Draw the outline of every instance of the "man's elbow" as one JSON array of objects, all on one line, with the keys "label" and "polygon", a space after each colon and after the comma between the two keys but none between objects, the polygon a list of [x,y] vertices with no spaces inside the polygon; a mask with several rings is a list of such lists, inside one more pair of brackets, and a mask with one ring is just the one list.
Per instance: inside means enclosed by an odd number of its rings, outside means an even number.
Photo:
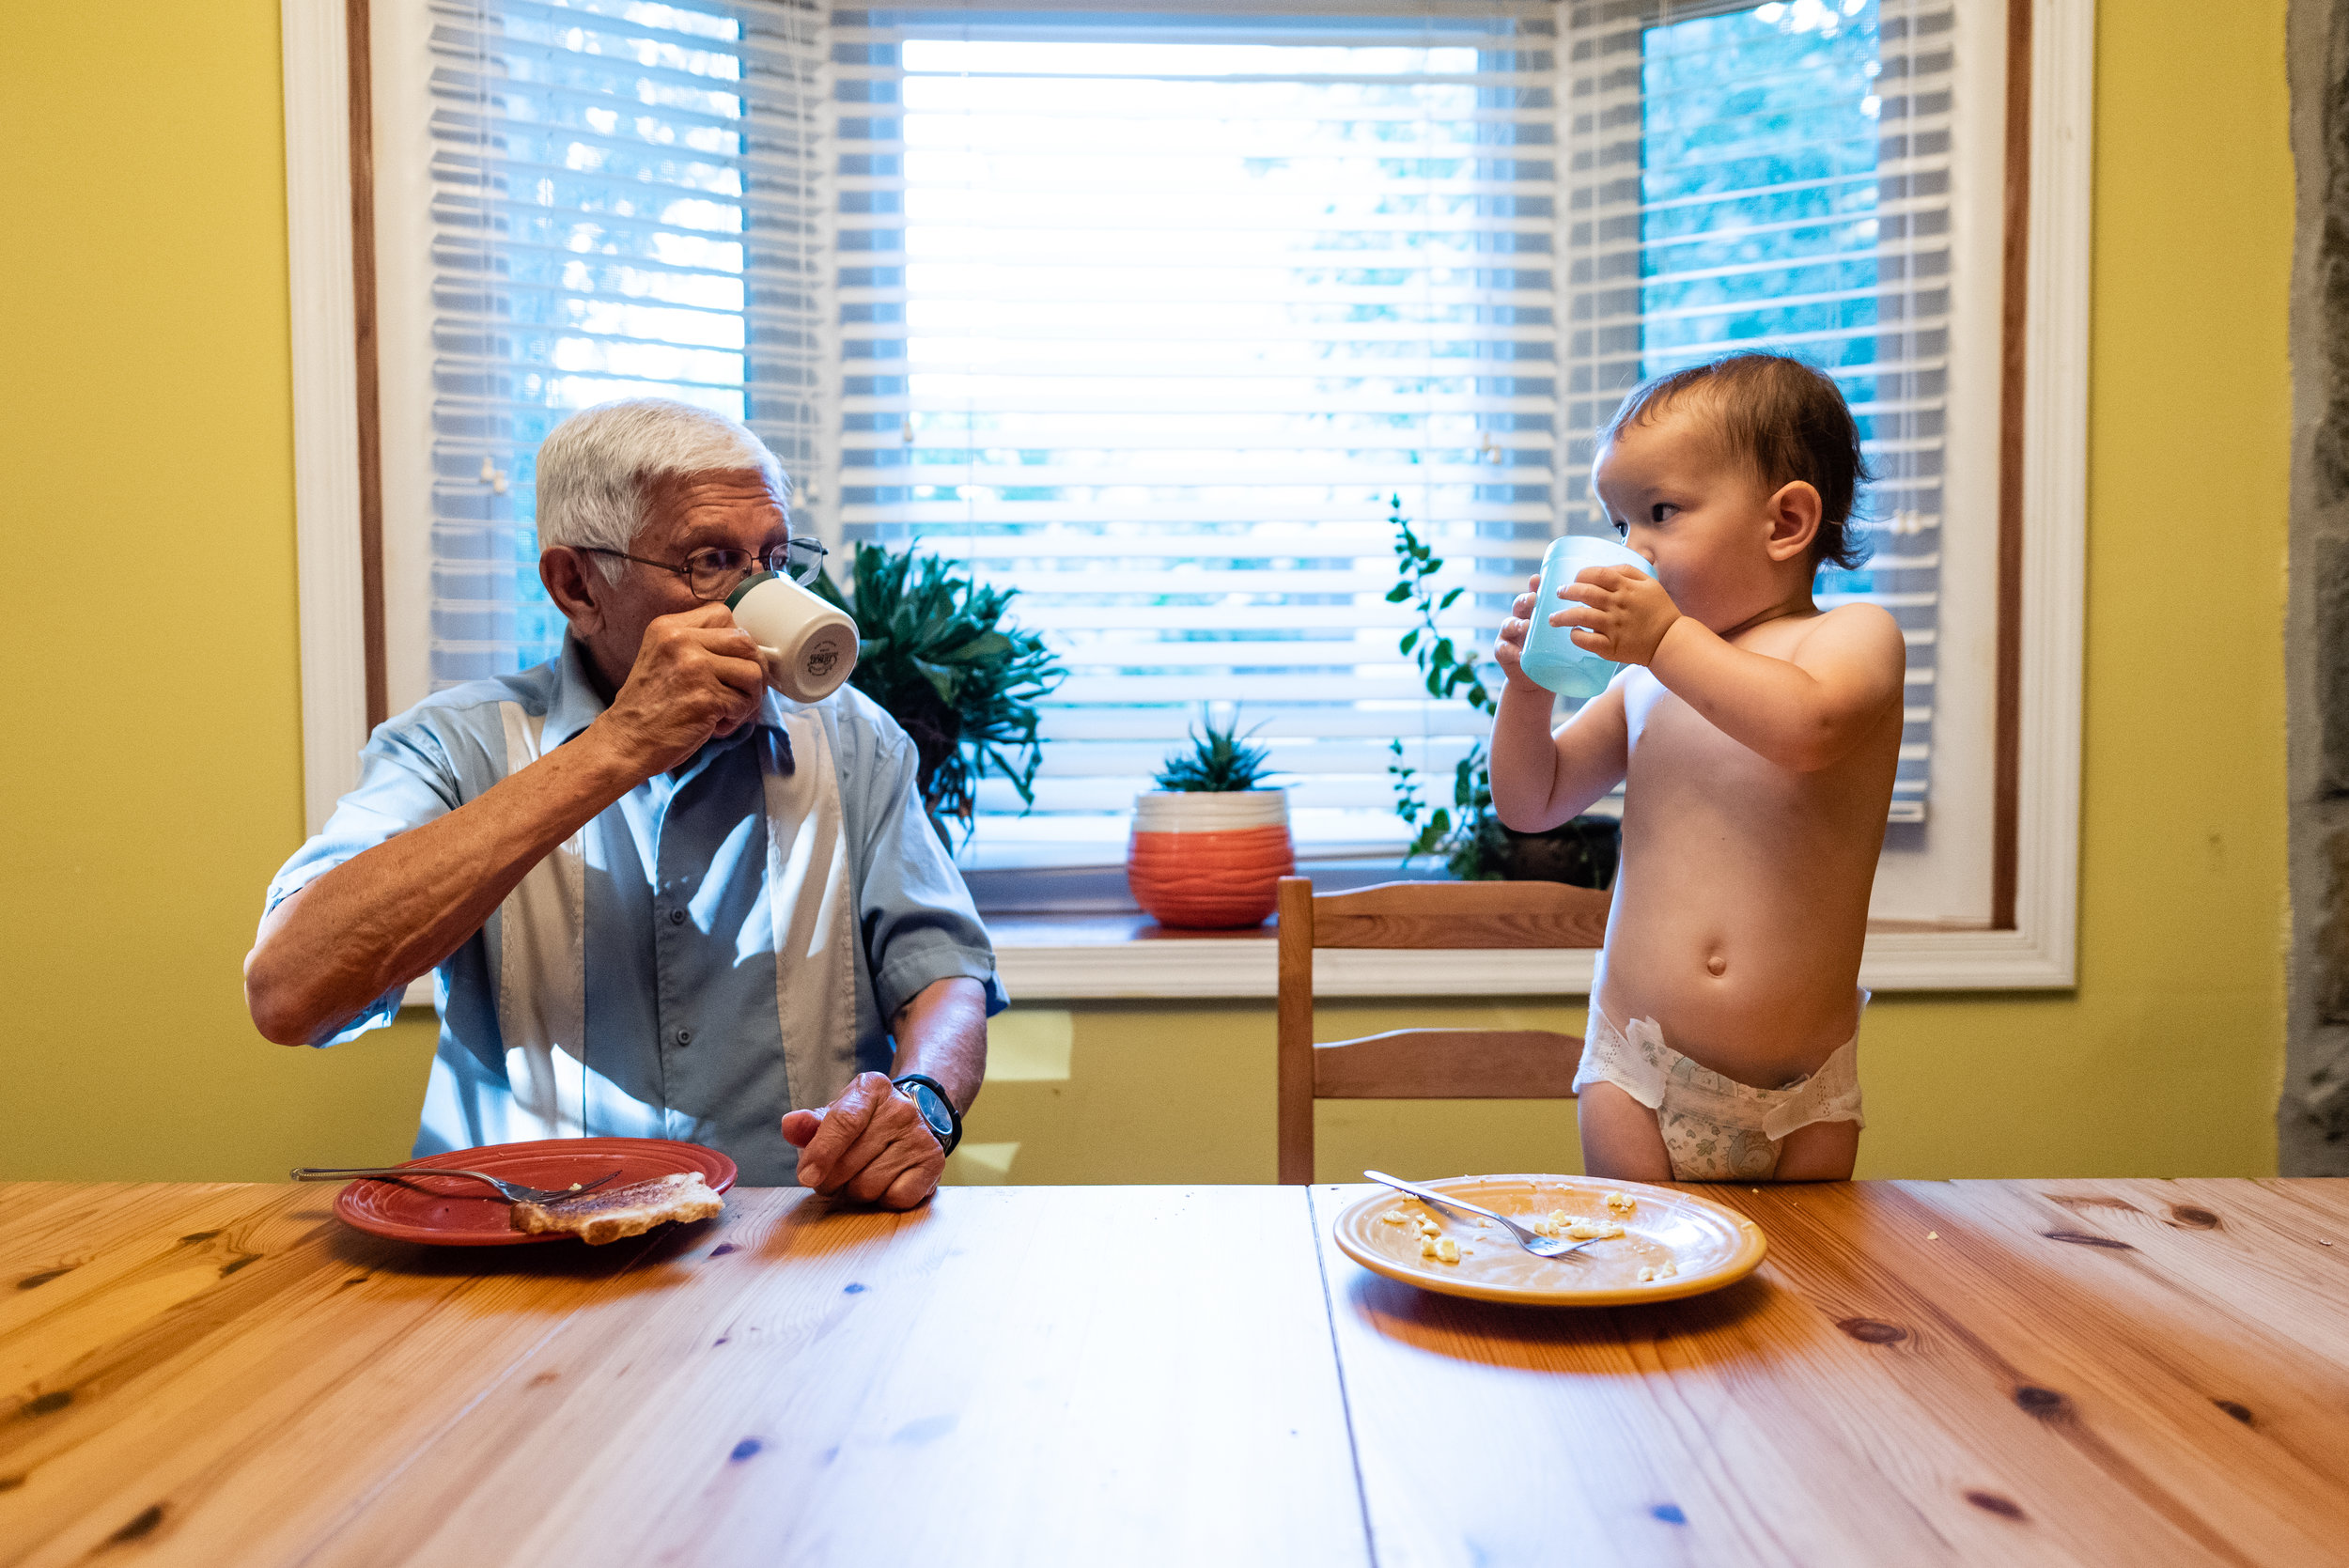
[{"label": "man's elbow", "polygon": [[292,1047],[311,1044],[321,1021],[306,999],[268,963],[261,949],[257,948],[247,957],[244,969],[244,987],[248,1012],[258,1033],[274,1044]]}]

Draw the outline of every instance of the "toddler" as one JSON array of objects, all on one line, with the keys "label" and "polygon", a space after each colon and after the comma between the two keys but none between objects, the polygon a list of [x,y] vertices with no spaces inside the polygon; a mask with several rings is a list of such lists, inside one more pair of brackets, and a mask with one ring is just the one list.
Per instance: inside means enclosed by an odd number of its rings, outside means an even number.
[{"label": "toddler", "polygon": [[[1856,1066],[1859,957],[1903,727],[1904,643],[1892,616],[1872,604],[1819,611],[1811,595],[1819,564],[1856,565],[1863,551],[1848,526],[1856,489],[1866,477],[1854,420],[1829,378],[1790,358],[1746,353],[1657,379],[1632,393],[1598,442],[1593,483],[1609,519],[1653,572],[1592,567],[1545,606],[1521,596],[1495,650],[1506,678],[1491,741],[1492,799],[1501,820],[1520,831],[1553,828],[1626,782],[1622,855],[1576,1088],[1585,1167],[1593,1175],[1652,1180],[1843,1179],[1852,1173],[1862,1119]],[[1539,611],[1584,648],[1628,666],[1553,735],[1550,693],[1525,677],[1519,663],[1530,616]]]}]

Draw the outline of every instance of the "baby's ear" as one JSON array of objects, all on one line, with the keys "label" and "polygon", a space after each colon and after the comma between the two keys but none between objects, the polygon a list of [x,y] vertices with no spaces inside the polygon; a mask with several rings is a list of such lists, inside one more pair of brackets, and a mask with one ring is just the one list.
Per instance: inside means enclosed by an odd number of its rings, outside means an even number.
[{"label": "baby's ear", "polygon": [[1817,489],[1807,481],[1797,480],[1786,484],[1770,496],[1765,507],[1770,526],[1765,549],[1774,562],[1784,563],[1807,556],[1817,536],[1823,518],[1823,504]]}]

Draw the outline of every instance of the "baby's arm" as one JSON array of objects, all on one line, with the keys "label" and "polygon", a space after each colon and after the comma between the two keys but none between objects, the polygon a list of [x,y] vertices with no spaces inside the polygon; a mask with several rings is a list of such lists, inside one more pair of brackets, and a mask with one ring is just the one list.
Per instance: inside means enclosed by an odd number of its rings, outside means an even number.
[{"label": "baby's arm", "polygon": [[1659,681],[1721,731],[1777,765],[1803,773],[1826,768],[1844,757],[1902,697],[1906,653],[1897,624],[1880,606],[1849,604],[1823,615],[1788,660],[1739,649],[1692,617],[1680,614],[1659,583],[1641,574],[1594,567],[1564,592],[1579,607],[1563,614],[1578,645],[1622,662],[1645,664]]},{"label": "baby's arm", "polygon": [[1505,677],[1492,733],[1490,773],[1495,813],[1505,826],[1519,831],[1540,831],[1560,825],[1599,799],[1624,778],[1627,764],[1627,728],[1620,678],[1581,707],[1554,736],[1549,729],[1552,694],[1524,675],[1520,661],[1535,596],[1530,592],[1517,599],[1513,613],[1497,635],[1495,653]]}]

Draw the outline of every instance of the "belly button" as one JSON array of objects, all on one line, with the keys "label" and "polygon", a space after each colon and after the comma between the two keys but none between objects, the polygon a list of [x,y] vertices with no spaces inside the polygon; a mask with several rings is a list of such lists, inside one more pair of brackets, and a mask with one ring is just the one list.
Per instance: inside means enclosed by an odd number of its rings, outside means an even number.
[{"label": "belly button", "polygon": [[1719,955],[1714,955],[1707,959],[1705,967],[1711,975],[1718,977],[1725,973],[1727,966],[1726,959]]}]

